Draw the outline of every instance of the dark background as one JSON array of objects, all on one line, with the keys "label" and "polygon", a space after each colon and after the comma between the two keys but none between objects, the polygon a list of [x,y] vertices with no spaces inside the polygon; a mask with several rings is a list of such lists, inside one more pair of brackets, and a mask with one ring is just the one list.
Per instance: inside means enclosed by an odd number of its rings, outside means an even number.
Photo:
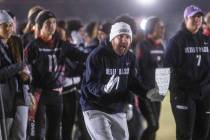
[{"label": "dark background", "polygon": [[0,0],[0,9],[6,9],[11,11],[16,14],[17,18],[20,22],[26,21],[27,15],[28,10],[34,5],[40,5],[54,12],[58,19],[69,19],[73,17],[77,17],[81,18],[85,22],[96,20],[100,20],[104,21],[105,20],[112,19],[117,16],[123,13],[127,13],[132,16],[140,18],[148,16],[153,16],[151,15],[159,16],[163,19],[166,25],[167,29],[167,35],[170,36],[178,29],[183,20],[183,12],[185,7],[192,4],[196,5],[203,9],[204,13],[207,13],[210,8],[210,0],[157,0],[156,4],[148,7],[144,7],[138,3],[134,0]]}]

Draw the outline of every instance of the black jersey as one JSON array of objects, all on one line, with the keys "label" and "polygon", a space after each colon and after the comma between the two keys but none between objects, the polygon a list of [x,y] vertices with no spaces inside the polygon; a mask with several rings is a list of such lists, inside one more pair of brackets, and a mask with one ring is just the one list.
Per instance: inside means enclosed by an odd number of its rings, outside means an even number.
[{"label": "black jersey", "polygon": [[31,66],[32,72],[32,78],[33,76],[32,85],[36,88],[46,89],[48,90],[62,87],[63,86],[65,67],[65,57],[69,58],[73,61],[84,61],[85,57],[85,55],[75,48],[63,41],[59,39],[54,39],[50,42],[45,41],[40,38],[38,38],[31,42],[25,51],[27,56],[28,62]]},{"label": "black jersey", "polygon": [[200,31],[195,34],[190,33],[186,28],[182,28],[176,35],[170,39],[167,48],[165,62],[165,66],[171,68],[171,75],[170,90],[174,91],[177,90],[182,90],[189,93],[193,94],[193,92],[195,96],[199,96],[201,95],[196,95],[196,93],[200,93],[204,95],[210,92],[210,53],[210,46],[209,39],[207,36],[203,35]]},{"label": "black jersey", "polygon": [[155,42],[149,39],[145,40],[136,48],[136,54],[138,65],[139,73],[141,76],[142,80],[146,87],[147,86],[151,88],[154,88],[155,86],[155,69],[163,67],[164,57],[164,48],[162,44],[161,43],[157,44],[155,44]]}]

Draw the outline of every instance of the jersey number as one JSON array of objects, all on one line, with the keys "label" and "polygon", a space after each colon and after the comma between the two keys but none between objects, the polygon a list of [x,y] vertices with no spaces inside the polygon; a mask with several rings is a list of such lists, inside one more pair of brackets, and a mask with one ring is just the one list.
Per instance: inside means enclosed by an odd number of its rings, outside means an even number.
[{"label": "jersey number", "polygon": [[49,72],[53,72],[57,70],[57,60],[56,55],[48,55],[49,63],[49,70],[48,68]]},{"label": "jersey number", "polygon": [[201,60],[201,55],[196,55],[197,61],[197,66],[200,66]]}]

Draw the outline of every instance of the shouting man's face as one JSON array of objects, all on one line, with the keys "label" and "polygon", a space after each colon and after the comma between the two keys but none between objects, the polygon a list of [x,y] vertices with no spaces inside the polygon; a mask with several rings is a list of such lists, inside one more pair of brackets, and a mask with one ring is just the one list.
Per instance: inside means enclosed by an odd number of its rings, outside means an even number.
[{"label": "shouting man's face", "polygon": [[125,34],[121,34],[117,36],[111,41],[114,52],[118,55],[122,55],[126,54],[130,47],[131,43],[131,37],[129,35]]}]

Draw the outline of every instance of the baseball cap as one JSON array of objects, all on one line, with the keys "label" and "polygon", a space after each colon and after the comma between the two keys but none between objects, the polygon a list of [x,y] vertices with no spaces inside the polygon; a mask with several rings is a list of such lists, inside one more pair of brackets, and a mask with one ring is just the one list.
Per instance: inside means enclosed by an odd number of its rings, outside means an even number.
[{"label": "baseball cap", "polygon": [[194,5],[189,5],[191,6],[186,7],[184,11],[184,19],[186,19],[186,18],[194,16],[196,14],[200,13],[202,16],[203,14],[202,10],[198,7]]}]

